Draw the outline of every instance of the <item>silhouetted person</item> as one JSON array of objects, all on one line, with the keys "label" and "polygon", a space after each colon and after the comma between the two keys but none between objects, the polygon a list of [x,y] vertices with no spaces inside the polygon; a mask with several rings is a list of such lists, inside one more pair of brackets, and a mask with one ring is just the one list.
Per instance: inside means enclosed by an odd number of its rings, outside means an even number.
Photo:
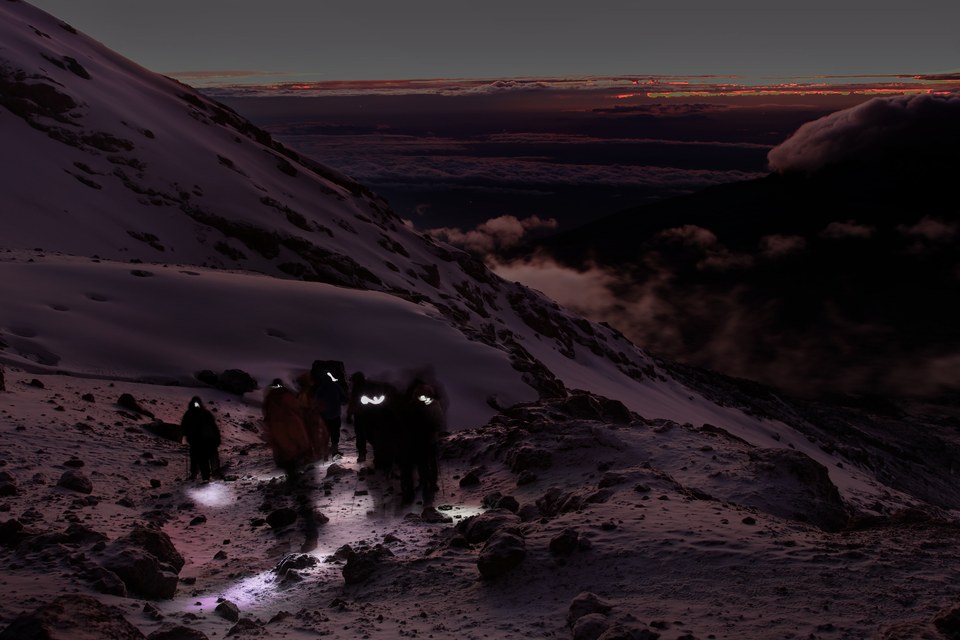
[{"label": "silhouetted person", "polygon": [[340,455],[339,446],[340,439],[342,406],[346,403],[345,383],[338,377],[339,371],[335,371],[320,361],[315,361],[311,370],[314,384],[314,398],[318,402],[321,416],[329,432],[332,455]]},{"label": "silhouetted person", "polygon": [[346,420],[348,424],[352,424],[354,429],[356,442],[356,447],[358,455],[357,462],[362,463],[366,461],[367,453],[367,445],[368,441],[364,417],[359,412],[361,401],[361,395],[364,384],[366,380],[365,375],[361,372],[356,372],[350,376],[350,384],[346,414]]},{"label": "silhouetted person", "polygon": [[312,452],[311,459],[315,461],[328,459],[330,452],[330,434],[325,421],[322,417],[322,407],[315,395],[315,384],[311,373],[305,372],[296,378],[299,386],[298,399],[301,405],[303,421],[311,444]]},{"label": "silhouetted person", "polygon": [[275,379],[268,388],[262,407],[266,439],[271,448],[274,460],[278,467],[284,470],[290,483],[295,482],[299,466],[311,461],[312,448],[302,416],[302,406],[295,393],[284,385],[280,379]]},{"label": "silhouetted person", "polygon": [[424,507],[432,506],[438,488],[439,466],[439,437],[445,426],[445,398],[441,397],[434,386],[421,379],[415,379],[409,386],[403,396],[401,417],[402,429],[402,438],[398,454],[401,473],[401,493],[404,502],[413,502],[415,489],[414,480],[414,470],[419,479]]},{"label": "silhouetted person", "polygon": [[181,420],[182,434],[189,446],[190,456],[190,480],[195,480],[198,472],[204,481],[209,481],[212,470],[219,473],[219,457],[218,450],[221,440],[220,432],[213,414],[204,407],[201,399],[196,396],[191,399],[187,409]]}]

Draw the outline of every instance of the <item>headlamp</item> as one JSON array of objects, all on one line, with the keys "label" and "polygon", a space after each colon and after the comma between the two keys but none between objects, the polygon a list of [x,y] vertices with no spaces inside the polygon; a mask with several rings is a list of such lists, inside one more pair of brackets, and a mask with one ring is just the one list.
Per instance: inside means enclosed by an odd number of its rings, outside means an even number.
[{"label": "headlamp", "polygon": [[419,401],[429,406],[433,402],[433,398],[430,397],[426,395],[420,395],[418,398]]},{"label": "headlamp", "polygon": [[364,405],[379,405],[383,403],[385,399],[385,395],[372,396],[363,395],[361,398],[361,403]]},{"label": "headlamp", "polygon": [[338,382],[338,380],[332,373],[328,371],[326,374],[333,382]]}]

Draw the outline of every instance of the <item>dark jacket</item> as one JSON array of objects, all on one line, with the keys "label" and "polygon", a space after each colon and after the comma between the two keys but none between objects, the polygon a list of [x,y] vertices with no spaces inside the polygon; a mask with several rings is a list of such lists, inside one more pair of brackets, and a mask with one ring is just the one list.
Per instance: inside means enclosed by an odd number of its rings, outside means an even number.
[{"label": "dark jacket", "polygon": [[198,401],[194,400],[184,414],[181,421],[182,432],[191,448],[206,449],[217,449],[221,442],[220,432],[213,414]]}]

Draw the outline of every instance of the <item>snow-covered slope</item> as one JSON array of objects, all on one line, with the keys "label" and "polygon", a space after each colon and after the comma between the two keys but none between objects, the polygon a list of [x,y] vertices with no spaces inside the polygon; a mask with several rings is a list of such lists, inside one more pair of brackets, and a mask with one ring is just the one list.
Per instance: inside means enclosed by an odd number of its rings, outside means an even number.
[{"label": "snow-covered slope", "polygon": [[[185,86],[143,69],[25,2],[0,4],[0,75],[4,152],[14,158],[0,176],[4,202],[0,215],[5,247],[136,262],[201,266],[246,271],[389,293],[422,306],[424,316],[441,316],[467,338],[498,350],[513,362],[514,374],[499,379],[516,390],[504,396],[501,388],[474,383],[476,394],[513,400],[561,393],[564,387],[614,394],[634,409],[677,420],[687,420],[690,391],[659,376],[651,358],[608,327],[590,323],[562,309],[538,293],[496,277],[474,258],[406,227],[381,200],[353,181],[287,150],[238,115]],[[142,376],[190,377],[194,372],[185,359],[175,372],[170,357],[141,351],[136,362]],[[357,347],[375,370],[439,364],[429,351],[418,361],[382,350],[371,354],[356,333]],[[244,362],[267,380],[273,377],[244,350],[260,337],[229,333],[234,362]],[[168,288],[152,300],[169,308],[197,309],[197,299]],[[297,331],[316,338],[296,356],[301,363],[329,352],[323,331]],[[32,324],[6,308],[0,338],[10,345],[24,342],[7,336],[11,327]],[[52,365],[79,373],[103,366],[66,356]],[[32,289],[24,272],[3,280],[21,283],[16,294],[25,304]],[[213,322],[236,319],[236,312],[204,304]],[[329,288],[286,285],[276,287],[322,298]],[[357,327],[360,310],[325,319]],[[36,348],[44,349],[43,340],[68,341],[52,324]],[[124,331],[136,331],[136,312],[126,310]],[[39,360],[11,347],[6,358]],[[275,309],[273,326],[292,321]],[[383,333],[402,341],[402,334],[384,324]],[[119,328],[77,323],[102,332]],[[360,368],[356,359],[345,359],[349,368]],[[318,301],[311,314],[319,314],[324,305]]]}]

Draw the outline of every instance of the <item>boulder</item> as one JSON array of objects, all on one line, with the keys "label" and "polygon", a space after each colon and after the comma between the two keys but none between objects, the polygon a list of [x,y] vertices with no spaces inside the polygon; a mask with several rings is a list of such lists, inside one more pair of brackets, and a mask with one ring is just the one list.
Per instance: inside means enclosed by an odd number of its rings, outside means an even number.
[{"label": "boulder", "polygon": [[566,529],[550,541],[549,545],[549,549],[552,554],[563,556],[572,554],[579,546],[579,533],[574,529]]},{"label": "boulder", "polygon": [[166,534],[162,531],[137,525],[130,533],[114,541],[105,549],[100,560],[101,567],[119,577],[130,592],[149,599],[170,599],[175,594],[178,582],[178,574],[184,564],[184,560]]},{"label": "boulder", "polygon": [[132,394],[124,393],[117,399],[117,405],[134,413],[151,418],[155,417],[153,413],[142,407]]},{"label": "boulder", "polygon": [[520,522],[519,516],[505,509],[494,509],[468,518],[458,523],[456,528],[467,540],[471,545],[486,541],[497,531],[505,528],[518,530]]},{"label": "boulder", "polygon": [[742,476],[743,481],[748,483],[734,499],[739,504],[757,508],[773,515],[809,523],[829,532],[835,532],[845,527],[849,521],[849,513],[835,484],[831,481],[827,468],[804,453],[795,450],[779,449],[761,449],[750,451],[746,472]]},{"label": "boulder", "polygon": [[177,551],[168,535],[161,530],[137,525],[130,533],[116,540],[113,545],[122,546],[129,546],[141,548],[153,555],[162,563],[168,565],[173,568],[175,572],[179,573],[185,563],[183,556]]},{"label": "boulder", "polygon": [[67,469],[58,481],[57,486],[80,493],[89,494],[93,492],[93,485],[91,480],[85,475],[77,469]]},{"label": "boulder", "polygon": [[572,626],[573,640],[596,640],[610,627],[611,623],[603,614],[597,613],[591,613],[580,617]]},{"label": "boulder", "polygon": [[130,592],[147,599],[170,599],[175,595],[179,577],[170,567],[159,562],[157,558],[140,547],[112,548],[101,561],[101,565],[118,576]]},{"label": "boulder", "polygon": [[526,546],[523,538],[516,533],[502,529],[495,533],[489,538],[478,556],[477,563],[478,570],[484,579],[493,579],[507,573],[522,562],[526,556]]},{"label": "boulder", "polygon": [[237,622],[240,618],[240,611],[238,606],[234,603],[228,600],[225,600],[216,606],[215,611],[219,616],[231,622]]},{"label": "boulder", "polygon": [[573,627],[576,622],[581,618],[589,614],[605,614],[611,611],[613,605],[600,599],[597,595],[591,592],[582,592],[572,599],[568,607],[567,622],[569,626]]},{"label": "boulder", "polygon": [[83,595],[63,595],[54,600],[18,617],[0,633],[0,640],[75,640],[79,637],[77,631],[78,624],[82,624],[84,640],[144,640],[145,636],[123,616],[123,612],[116,607],[108,606],[89,596]]},{"label": "boulder", "polygon": [[377,545],[371,549],[350,553],[342,570],[342,574],[347,585],[358,584],[368,581],[376,572],[378,567],[394,554],[387,548],[381,545]]},{"label": "boulder", "polygon": [[205,634],[198,630],[181,625],[155,631],[148,636],[146,640],[209,640]]}]

